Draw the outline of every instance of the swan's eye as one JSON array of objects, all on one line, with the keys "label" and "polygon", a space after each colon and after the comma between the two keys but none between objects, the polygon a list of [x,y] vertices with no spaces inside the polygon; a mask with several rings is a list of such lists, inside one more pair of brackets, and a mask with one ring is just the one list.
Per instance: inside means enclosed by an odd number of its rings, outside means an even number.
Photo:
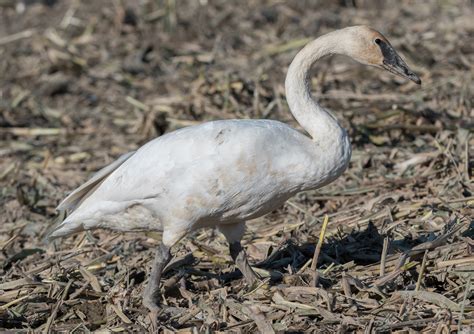
[{"label": "swan's eye", "polygon": [[377,44],[380,45],[381,44],[381,40],[378,38],[377,38],[373,41]]}]

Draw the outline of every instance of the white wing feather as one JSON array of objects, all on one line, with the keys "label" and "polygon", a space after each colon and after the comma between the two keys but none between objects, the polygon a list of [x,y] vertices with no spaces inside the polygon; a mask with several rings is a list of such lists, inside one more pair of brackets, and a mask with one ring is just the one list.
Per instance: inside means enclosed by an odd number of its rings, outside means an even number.
[{"label": "white wing feather", "polygon": [[97,187],[102,182],[114,171],[133,155],[136,151],[132,151],[121,156],[116,160],[110,164],[105,167],[101,169],[92,176],[92,178],[69,194],[56,208],[57,211],[68,211],[70,212],[77,208],[86,198],[90,196]]}]

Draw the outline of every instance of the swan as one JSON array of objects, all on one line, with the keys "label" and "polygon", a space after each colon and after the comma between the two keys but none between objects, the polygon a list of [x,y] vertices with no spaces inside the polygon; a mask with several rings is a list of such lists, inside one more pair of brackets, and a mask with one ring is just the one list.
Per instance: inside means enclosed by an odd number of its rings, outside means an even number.
[{"label": "swan", "polygon": [[218,120],[180,129],[164,135],[149,142],[135,151],[126,154],[98,172],[87,182],[75,190],[60,203],[57,209],[69,215],[50,233],[50,238],[63,237],[80,231],[101,228],[119,231],[162,231],[162,242],[157,248],[149,279],[143,294],[143,304],[152,312],[160,309],[160,292],[159,285],[162,271],[172,258],[171,249],[177,242],[192,231],[206,227],[215,227],[228,239],[230,255],[250,285],[259,278],[250,266],[241,242],[246,222],[272,211],[298,192],[319,188],[333,181],[345,171],[351,158],[351,148],[348,135],[333,114],[318,104],[312,97],[310,89],[310,68],[319,58],[334,54],[347,55],[360,63],[384,69],[421,85],[421,80],[406,64],[382,34],[366,26],[354,26],[331,32],[308,43],[295,57],[288,70],[285,83],[287,102],[294,117],[309,135],[303,134],[284,123],[272,120]]}]

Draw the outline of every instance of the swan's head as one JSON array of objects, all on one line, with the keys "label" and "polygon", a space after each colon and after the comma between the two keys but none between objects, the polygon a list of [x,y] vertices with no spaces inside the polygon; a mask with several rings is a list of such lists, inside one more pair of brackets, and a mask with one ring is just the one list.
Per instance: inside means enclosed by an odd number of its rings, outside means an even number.
[{"label": "swan's head", "polygon": [[421,80],[408,66],[398,54],[386,38],[379,32],[367,26],[357,26],[348,28],[350,38],[347,42],[347,52],[349,56],[361,63],[384,69],[390,72],[410,80],[418,84],[421,84]]}]

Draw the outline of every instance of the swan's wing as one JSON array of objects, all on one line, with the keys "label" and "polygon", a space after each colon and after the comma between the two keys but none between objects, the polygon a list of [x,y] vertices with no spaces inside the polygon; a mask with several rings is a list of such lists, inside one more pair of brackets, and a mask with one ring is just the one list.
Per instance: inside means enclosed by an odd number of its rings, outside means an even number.
[{"label": "swan's wing", "polygon": [[85,183],[76,189],[65,198],[58,206],[55,210],[62,211],[66,211],[71,212],[79,206],[79,204],[92,194],[95,189],[113,172],[119,167],[135,153],[134,151],[121,155],[117,160],[116,160],[110,164],[100,170],[90,179]]}]

